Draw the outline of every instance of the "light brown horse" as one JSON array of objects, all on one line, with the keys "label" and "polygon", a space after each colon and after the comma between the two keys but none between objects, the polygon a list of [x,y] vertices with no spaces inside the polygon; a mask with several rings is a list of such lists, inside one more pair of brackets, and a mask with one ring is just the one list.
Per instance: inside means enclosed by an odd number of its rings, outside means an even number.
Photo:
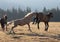
[{"label": "light brown horse", "polygon": [[24,18],[15,20],[13,21],[14,25],[11,29],[10,34],[13,30],[13,33],[15,33],[13,29],[19,25],[22,26],[27,24],[30,31],[31,31],[30,26],[30,24],[29,24],[31,21],[33,16],[36,16],[36,12],[30,12],[32,13],[28,13]]},{"label": "light brown horse", "polygon": [[36,22],[39,30],[39,24],[40,22],[44,22],[45,26],[45,31],[47,31],[49,26],[49,24],[48,23],[53,16],[53,13],[50,12],[45,14],[46,13],[41,12],[37,13],[35,18],[34,19],[33,25],[35,21]]}]

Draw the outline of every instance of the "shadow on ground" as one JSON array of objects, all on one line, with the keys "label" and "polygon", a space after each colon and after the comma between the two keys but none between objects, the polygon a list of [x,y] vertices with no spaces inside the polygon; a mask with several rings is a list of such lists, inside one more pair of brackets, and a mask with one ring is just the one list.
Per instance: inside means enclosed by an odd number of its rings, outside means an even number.
[{"label": "shadow on ground", "polygon": [[18,36],[18,35],[22,35],[25,36],[23,35],[32,36],[44,37],[51,38],[55,39],[60,40],[60,34],[54,35],[47,35],[43,34],[31,33],[16,33],[15,35],[17,36],[13,36],[13,38],[19,38],[23,36]]}]

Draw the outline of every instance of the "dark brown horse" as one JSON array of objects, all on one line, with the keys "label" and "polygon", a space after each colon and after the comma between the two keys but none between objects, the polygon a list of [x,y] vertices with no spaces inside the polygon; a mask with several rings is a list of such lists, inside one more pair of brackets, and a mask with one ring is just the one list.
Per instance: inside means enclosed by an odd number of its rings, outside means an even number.
[{"label": "dark brown horse", "polygon": [[7,30],[7,15],[3,15],[1,19],[0,18],[1,27],[3,30],[4,32],[6,26],[6,32]]},{"label": "dark brown horse", "polygon": [[44,22],[45,26],[45,31],[47,31],[49,26],[49,24],[48,23],[53,16],[53,14],[51,12],[46,14],[45,14],[41,12],[37,13],[36,12],[36,17],[34,19],[33,25],[35,21],[36,22],[39,30],[39,24],[40,22]]}]

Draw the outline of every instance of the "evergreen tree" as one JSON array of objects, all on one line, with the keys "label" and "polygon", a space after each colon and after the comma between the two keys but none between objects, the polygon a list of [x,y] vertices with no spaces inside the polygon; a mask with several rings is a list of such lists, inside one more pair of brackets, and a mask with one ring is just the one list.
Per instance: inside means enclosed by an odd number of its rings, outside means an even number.
[{"label": "evergreen tree", "polygon": [[26,13],[27,13],[31,12],[31,8],[29,7],[26,8]]},{"label": "evergreen tree", "polygon": [[46,7],[44,7],[43,10],[44,13],[48,12],[47,11]]}]

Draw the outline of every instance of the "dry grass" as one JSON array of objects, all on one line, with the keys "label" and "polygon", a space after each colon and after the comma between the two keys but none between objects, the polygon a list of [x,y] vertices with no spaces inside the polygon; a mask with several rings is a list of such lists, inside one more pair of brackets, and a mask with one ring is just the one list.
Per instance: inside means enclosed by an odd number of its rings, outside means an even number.
[{"label": "dry grass", "polygon": [[[14,34],[8,34],[10,35],[6,34],[9,33],[5,31],[4,33],[0,27],[0,42],[59,42],[60,40],[60,22],[49,22],[49,26],[50,24],[48,31],[44,31],[45,27],[44,29],[44,23],[42,21],[40,24],[40,29],[38,31],[37,25],[32,25],[32,23],[30,23],[32,32],[31,33],[28,29],[28,26],[27,25],[23,26],[19,26],[14,29],[15,33],[16,32],[15,36]],[[10,30],[10,28],[14,25],[10,25],[9,27],[8,25],[8,30]]]}]

